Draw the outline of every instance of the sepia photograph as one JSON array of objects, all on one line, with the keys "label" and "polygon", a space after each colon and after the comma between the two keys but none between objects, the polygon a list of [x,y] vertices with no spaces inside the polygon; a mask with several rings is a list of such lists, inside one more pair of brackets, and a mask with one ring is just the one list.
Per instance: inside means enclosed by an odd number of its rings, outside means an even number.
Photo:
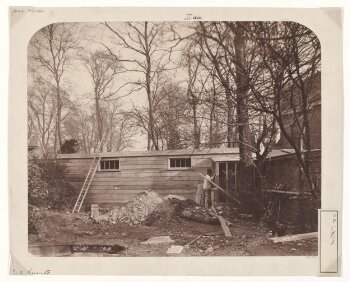
[{"label": "sepia photograph", "polygon": [[27,49],[28,252],[35,256],[52,257],[70,256],[75,257],[115,257],[282,256],[318,256],[318,211],[321,207],[321,48],[318,36],[308,27],[293,21],[206,21],[193,14],[187,14],[184,21],[134,21],[56,22],[42,27],[30,39]]},{"label": "sepia photograph", "polygon": [[9,202],[10,256],[9,271],[11,275],[90,275],[161,276],[342,276],[343,221],[342,144],[343,127],[342,8],[250,8],[228,7],[10,7],[9,133]]}]

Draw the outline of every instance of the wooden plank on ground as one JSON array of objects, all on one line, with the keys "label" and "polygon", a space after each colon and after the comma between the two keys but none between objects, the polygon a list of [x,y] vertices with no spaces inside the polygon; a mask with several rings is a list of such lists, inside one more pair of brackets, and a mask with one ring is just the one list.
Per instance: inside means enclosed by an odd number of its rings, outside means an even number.
[{"label": "wooden plank on ground", "polygon": [[224,233],[226,237],[232,237],[232,235],[226,223],[226,221],[222,216],[218,215],[217,216],[219,220]]},{"label": "wooden plank on ground", "polygon": [[316,238],[318,237],[318,232],[311,232],[313,233],[309,233],[297,234],[288,236],[274,237],[269,239],[274,243],[290,242],[291,241],[303,240],[307,239]]}]

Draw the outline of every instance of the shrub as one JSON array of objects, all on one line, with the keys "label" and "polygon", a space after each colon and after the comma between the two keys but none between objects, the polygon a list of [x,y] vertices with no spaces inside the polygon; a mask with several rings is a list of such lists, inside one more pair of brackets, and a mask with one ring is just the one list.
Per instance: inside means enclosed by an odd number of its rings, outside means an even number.
[{"label": "shrub", "polygon": [[62,154],[69,154],[78,152],[80,148],[80,144],[78,140],[73,138],[74,139],[71,139],[65,140],[60,149]]},{"label": "shrub", "polygon": [[46,202],[47,202],[48,192],[49,192],[48,185],[43,179],[43,171],[36,162],[32,161],[28,163],[28,203],[35,206],[45,206]]},{"label": "shrub", "polygon": [[42,216],[39,208],[33,205],[29,204],[28,207],[28,233],[31,234],[37,234],[38,232],[37,228],[36,226],[41,217]]},{"label": "shrub", "polygon": [[29,163],[28,172],[28,203],[40,207],[46,207],[52,209],[58,209],[62,210],[71,208],[72,204],[75,198],[73,187],[69,183],[65,176],[65,167],[52,159],[45,160],[33,160]]}]

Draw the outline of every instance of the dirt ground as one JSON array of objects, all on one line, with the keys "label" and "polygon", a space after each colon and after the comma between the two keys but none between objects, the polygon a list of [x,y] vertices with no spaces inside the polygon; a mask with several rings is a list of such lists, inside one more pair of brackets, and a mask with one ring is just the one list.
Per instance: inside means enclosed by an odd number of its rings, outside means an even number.
[{"label": "dirt ground", "polygon": [[[29,246],[36,244],[92,245],[119,245],[126,248],[112,256],[170,256],[166,253],[171,244],[147,245],[139,244],[153,236],[168,236],[175,241],[172,245],[185,245],[200,235],[202,236],[179,254],[174,256],[313,256],[317,255],[317,239],[302,240],[294,242],[280,243],[273,243],[267,238],[268,231],[265,227],[251,220],[234,219],[230,228],[232,238],[224,236],[220,225],[206,224],[178,217],[174,220],[167,222],[156,222],[150,226],[138,225],[130,225],[118,222],[114,224],[106,223],[97,223],[90,219],[87,213],[74,214],[51,211],[45,211],[38,224],[39,235],[29,235]],[[86,253],[73,253],[74,256],[99,256],[108,254]]]}]

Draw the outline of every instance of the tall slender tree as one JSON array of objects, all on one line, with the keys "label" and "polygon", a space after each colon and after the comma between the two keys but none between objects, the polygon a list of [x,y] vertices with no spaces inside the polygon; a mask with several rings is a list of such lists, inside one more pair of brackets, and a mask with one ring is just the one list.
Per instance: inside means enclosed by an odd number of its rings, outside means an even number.
[{"label": "tall slender tree", "polygon": [[112,99],[121,98],[115,96],[118,94],[118,90],[115,85],[115,80],[119,74],[123,72],[121,64],[111,55],[101,51],[96,51],[84,58],[85,66],[92,80],[93,94],[93,98],[95,106],[96,121],[97,127],[98,138],[101,142],[104,132],[104,126],[105,122],[103,119],[103,104]]},{"label": "tall slender tree", "polygon": [[63,141],[62,130],[62,112],[63,108],[62,93],[64,90],[64,75],[70,67],[74,59],[74,53],[79,46],[79,39],[74,35],[73,26],[72,24],[58,23],[51,24],[43,28],[35,34],[30,42],[30,53],[29,68],[39,73],[44,80],[55,88],[57,113],[56,120],[56,141],[54,145],[56,152],[57,145],[61,146]]},{"label": "tall slender tree", "polygon": [[130,92],[136,92],[145,91],[147,102],[147,118],[142,121],[147,123],[148,149],[160,150],[156,129],[154,115],[157,98],[160,87],[166,80],[165,72],[171,67],[171,54],[174,46],[167,44],[166,35],[167,33],[165,23],[159,22],[145,22],[127,22],[121,27],[113,27],[113,24],[105,22],[104,24],[114,37],[116,49],[111,48],[105,44],[105,49],[119,61],[124,63],[126,70],[133,74],[130,84],[133,86]]}]

